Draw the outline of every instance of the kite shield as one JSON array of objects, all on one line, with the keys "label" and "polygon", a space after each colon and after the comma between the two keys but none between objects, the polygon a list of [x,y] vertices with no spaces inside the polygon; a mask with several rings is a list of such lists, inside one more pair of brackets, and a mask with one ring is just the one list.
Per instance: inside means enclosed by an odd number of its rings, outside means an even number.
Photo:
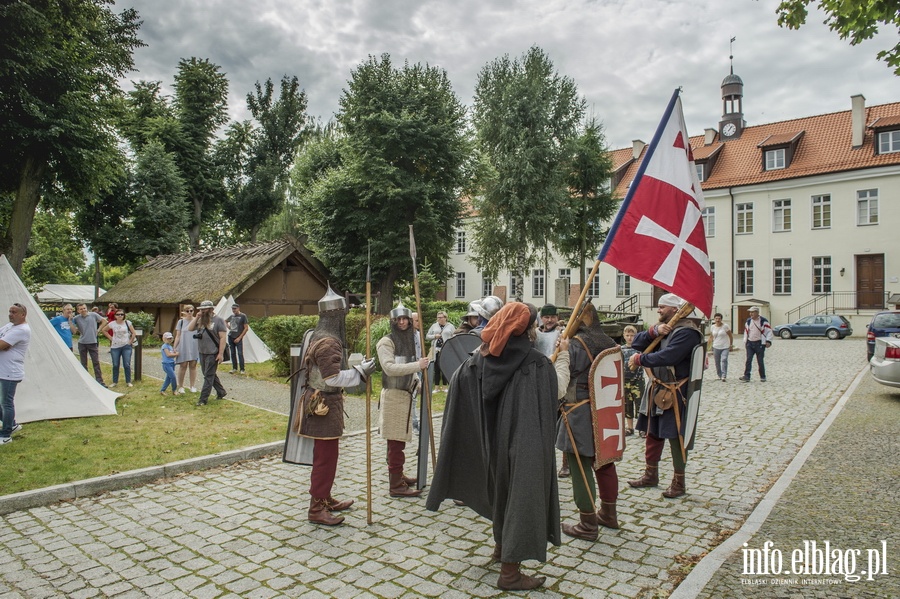
[{"label": "kite shield", "polygon": [[471,355],[481,344],[481,338],[477,335],[469,333],[456,335],[445,341],[438,355],[438,360],[440,368],[445,380],[450,381],[455,372]]},{"label": "kite shield", "polygon": [[302,417],[301,410],[301,397],[307,386],[308,373],[306,367],[306,356],[314,329],[309,329],[304,336],[300,358],[300,370],[295,374],[297,378],[296,385],[291,386],[294,391],[291,398],[287,432],[283,454],[283,461],[287,463],[306,465],[312,465],[313,459],[314,440],[297,434]]},{"label": "kite shield", "polygon": [[685,394],[686,407],[684,429],[684,445],[686,450],[692,450],[697,429],[705,355],[705,344],[700,344],[694,348],[691,358],[691,373]]},{"label": "kite shield", "polygon": [[594,469],[622,459],[625,447],[624,420],[624,390],[623,373],[624,363],[622,351],[618,346],[604,350],[595,358],[590,370],[589,386],[592,414],[592,421],[595,452]]}]

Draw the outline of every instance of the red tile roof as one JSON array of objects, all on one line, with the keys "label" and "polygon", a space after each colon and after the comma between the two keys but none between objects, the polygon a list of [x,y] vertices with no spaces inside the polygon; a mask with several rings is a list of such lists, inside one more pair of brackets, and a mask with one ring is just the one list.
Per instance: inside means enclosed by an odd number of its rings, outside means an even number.
[{"label": "red tile roof", "polygon": [[[866,129],[862,146],[854,149],[851,144],[851,110],[838,112],[755,126],[745,127],[740,138],[725,141],[712,171],[701,186],[706,190],[749,185],[766,182],[900,164],[900,153],[876,154],[874,148],[874,131]],[[799,141],[790,166],[785,169],[764,171],[762,167],[762,150],[759,144],[771,145],[773,136],[789,141],[801,131],[804,135]],[[882,123],[900,123],[900,102],[867,107],[865,121],[883,127]],[[625,196],[640,164],[639,160],[629,164],[615,191],[620,198]],[[719,141],[709,146],[703,146],[704,135],[689,138],[695,157],[712,154]],[[611,151],[615,169],[622,166],[631,158],[631,148]]]}]

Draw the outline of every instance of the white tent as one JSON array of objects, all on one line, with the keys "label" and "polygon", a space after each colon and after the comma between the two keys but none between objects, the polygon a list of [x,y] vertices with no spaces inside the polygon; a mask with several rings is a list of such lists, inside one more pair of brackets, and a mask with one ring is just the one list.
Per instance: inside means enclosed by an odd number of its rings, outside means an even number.
[{"label": "white tent", "polygon": [[[273,355],[271,351],[258,335],[250,328],[243,340],[243,350],[245,363],[260,363],[272,359]],[[232,296],[226,297],[223,296],[218,302],[215,310],[215,314],[223,319],[227,319],[232,315],[231,308],[236,302]]]},{"label": "white tent", "polygon": [[101,386],[81,365],[71,350],[67,349],[62,339],[49,322],[32,296],[15,273],[5,255],[0,255],[0,303],[4,312],[14,303],[20,303],[27,307],[27,323],[31,326],[32,336],[25,362],[25,379],[18,385],[15,398],[16,420],[21,423],[43,420],[116,414],[115,400],[120,395]]},{"label": "white tent", "polygon": [[[37,301],[45,304],[85,303],[90,304],[94,302],[95,287],[91,285],[46,284],[41,291],[36,294]],[[103,295],[107,291],[100,287],[97,292],[98,296]]]}]

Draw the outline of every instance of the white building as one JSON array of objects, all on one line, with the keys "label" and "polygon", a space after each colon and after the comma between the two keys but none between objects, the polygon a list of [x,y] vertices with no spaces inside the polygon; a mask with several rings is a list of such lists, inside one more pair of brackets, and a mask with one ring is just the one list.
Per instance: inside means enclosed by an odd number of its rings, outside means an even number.
[{"label": "white building", "polygon": [[[851,110],[747,127],[742,112],[743,83],[732,73],[722,83],[723,115],[718,126],[690,139],[707,206],[704,219],[714,280],[714,310],[723,313],[736,331],[741,331],[748,306],[755,305],[777,325],[814,313],[835,312],[851,320],[855,335],[863,335],[872,313],[885,307],[890,291],[900,291],[900,244],[896,237],[900,220],[900,102],[866,108],[863,95],[851,97]],[[639,307],[647,321],[655,321],[655,300],[663,292],[603,264],[589,293],[598,307],[612,309],[622,304],[633,312]],[[511,286],[510,274],[503,272],[497,281],[486,281],[468,258],[472,241],[463,225],[448,261],[456,273],[447,284],[447,299],[473,300],[489,293],[504,295]],[[524,300],[540,306],[545,303],[570,304],[563,278],[577,284],[578,274],[551,255],[547,264],[533,264],[526,275]],[[636,140],[631,148],[613,150],[615,194],[624,197],[645,152],[645,143]]]}]

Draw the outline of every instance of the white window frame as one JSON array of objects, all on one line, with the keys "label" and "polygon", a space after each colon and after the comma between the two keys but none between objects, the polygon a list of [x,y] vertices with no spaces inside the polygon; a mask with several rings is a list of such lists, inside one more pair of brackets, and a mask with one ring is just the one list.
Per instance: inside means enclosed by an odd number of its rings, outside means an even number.
[{"label": "white window frame", "polygon": [[873,189],[857,190],[857,226],[863,226],[878,225],[878,189]]},{"label": "white window frame", "polygon": [[832,217],[832,203],[830,194],[820,194],[811,196],[812,229],[830,229]]},{"label": "white window frame", "polygon": [[483,276],[482,279],[482,292],[481,296],[485,297],[493,294],[493,280]]},{"label": "white window frame", "polygon": [[588,295],[593,298],[599,298],[600,294],[600,286],[601,282],[599,276],[595,276],[593,280],[591,281],[589,289]]},{"label": "white window frame", "polygon": [[879,154],[884,154],[900,152],[900,130],[894,130],[890,131],[883,131],[878,133],[878,142]]},{"label": "white window frame", "polygon": [[699,181],[704,183],[705,179],[705,163],[695,163],[695,167],[697,176]]},{"label": "white window frame", "polygon": [[631,297],[631,276],[625,273],[617,270],[616,277],[616,297]]},{"label": "white window frame", "polygon": [[792,212],[791,199],[781,199],[777,200],[773,200],[773,232],[790,232],[792,227],[791,220]]},{"label": "white window frame", "polygon": [[735,234],[752,234],[753,232],[754,211],[752,202],[748,202],[744,203],[740,203],[735,205]]},{"label": "white window frame", "polygon": [[544,272],[545,272],[543,268],[539,269],[532,269],[532,297],[544,297],[545,293],[544,283],[545,279]]},{"label": "white window frame", "polygon": [[456,231],[456,254],[466,254],[466,231],[461,229]]},{"label": "white window frame", "polygon": [[778,258],[773,260],[773,294],[780,295],[790,295],[792,292],[792,258]]},{"label": "white window frame", "polygon": [[711,238],[715,237],[716,221],[715,206],[707,206],[702,212],[703,223],[706,237]]},{"label": "white window frame", "polygon": [[754,287],[754,260],[737,260],[735,264],[735,291],[736,295],[752,295]]},{"label": "white window frame", "polygon": [[786,168],[786,148],[777,148],[765,151],[765,171],[781,170]]},{"label": "white window frame", "polygon": [[513,298],[516,296],[517,278],[515,274],[510,274],[510,281],[508,295],[509,298]]},{"label": "white window frame", "polygon": [[456,298],[464,298],[466,295],[466,287],[465,272],[456,272]]},{"label": "white window frame", "polygon": [[814,256],[812,259],[812,294],[821,294],[830,293],[832,289],[832,263],[831,256]]}]

